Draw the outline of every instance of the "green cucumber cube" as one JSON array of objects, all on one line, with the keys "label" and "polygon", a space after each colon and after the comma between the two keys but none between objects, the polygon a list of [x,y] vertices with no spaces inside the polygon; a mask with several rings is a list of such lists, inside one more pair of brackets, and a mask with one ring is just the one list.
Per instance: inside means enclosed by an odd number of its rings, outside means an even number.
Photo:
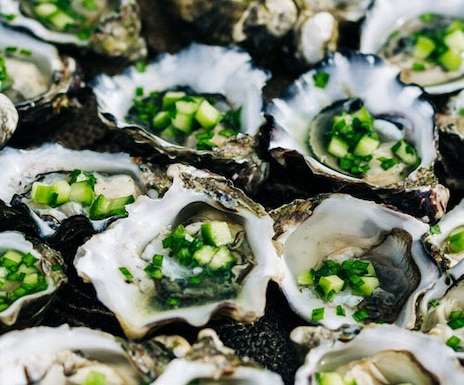
[{"label": "green cucumber cube", "polygon": [[106,374],[93,370],[91,370],[87,375],[83,384],[84,385],[106,385],[107,383]]},{"label": "green cucumber cube", "polygon": [[210,129],[216,126],[219,122],[221,118],[221,112],[217,108],[212,105],[205,99],[200,103],[194,116],[196,120],[202,127],[206,129]]},{"label": "green cucumber cube", "polygon": [[213,246],[209,245],[204,245],[204,246],[194,252],[192,258],[196,261],[201,265],[207,265],[212,261],[213,257],[217,250],[217,248]]},{"label": "green cucumber cube", "polygon": [[167,91],[163,97],[162,102],[162,108],[165,109],[173,105],[178,100],[186,96],[186,93],[182,91]]},{"label": "green cucumber cube", "polygon": [[367,135],[364,135],[358,142],[355,147],[353,151],[354,154],[358,156],[365,156],[373,154],[380,144],[380,142],[378,139],[371,137]]},{"label": "green cucumber cube", "polygon": [[89,218],[93,220],[98,220],[107,218],[111,216],[126,216],[127,214],[125,207],[126,205],[134,202],[134,198],[132,195],[124,197],[109,199],[104,196],[105,195],[99,194],[93,202],[89,209]]},{"label": "green cucumber cube", "polygon": [[461,29],[457,29],[452,32],[448,34],[444,37],[444,41],[447,46],[452,49],[459,51],[464,51],[464,33]]},{"label": "green cucumber cube", "polygon": [[352,291],[354,295],[356,295],[364,297],[370,297],[375,289],[380,285],[379,280],[377,277],[367,276],[362,276],[362,284],[358,285],[357,286],[352,288]]},{"label": "green cucumber cube", "polygon": [[171,116],[169,112],[165,111],[160,111],[153,117],[152,122],[153,126],[157,129],[163,129],[167,127],[171,122]]},{"label": "green cucumber cube", "polygon": [[319,281],[319,285],[323,290],[326,295],[332,291],[336,293],[340,292],[344,286],[345,282],[343,279],[338,276],[339,275],[333,274],[335,275],[324,276],[320,277]]},{"label": "green cucumber cube", "polygon": [[190,134],[192,132],[193,126],[193,115],[187,114],[185,114],[177,112],[174,118],[172,118],[171,122],[174,127],[180,131],[181,131],[186,134]]},{"label": "green cucumber cube", "polygon": [[18,266],[20,265],[22,261],[23,255],[21,252],[14,250],[9,250],[4,254],[2,255],[0,260],[2,261],[1,265],[7,268],[11,266]]},{"label": "green cucumber cube", "polygon": [[312,286],[315,284],[314,277],[311,270],[305,270],[298,274],[297,279],[297,284],[299,285],[308,286]]},{"label": "green cucumber cube", "polygon": [[210,221],[212,222],[203,223],[201,226],[201,233],[205,242],[214,246],[218,246],[231,244],[234,240],[234,239],[230,230],[228,223],[224,221]]},{"label": "green cucumber cube", "polygon": [[317,382],[318,385],[346,385],[342,375],[336,372],[317,372],[315,375]]},{"label": "green cucumber cube", "polygon": [[408,143],[403,139],[401,139],[391,147],[393,153],[403,162],[408,165],[413,165],[418,164],[419,158],[413,146]]},{"label": "green cucumber cube", "polygon": [[200,103],[201,103],[202,99],[190,97],[186,100],[185,98],[179,100],[175,102],[176,112],[188,115],[193,115],[198,109]]},{"label": "green cucumber cube", "polygon": [[214,255],[208,266],[213,270],[225,269],[229,269],[236,261],[235,257],[229,249],[225,246],[221,246],[216,249],[216,251]]},{"label": "green cucumber cube", "polygon": [[34,13],[38,16],[42,18],[48,18],[56,12],[58,11],[58,7],[55,4],[47,2],[48,3],[41,3],[35,6],[34,9]]},{"label": "green cucumber cube", "polygon": [[33,286],[37,286],[38,282],[38,273],[32,273],[25,275],[25,276],[23,280],[23,284],[25,284]]},{"label": "green cucumber cube", "polygon": [[457,52],[452,49],[447,49],[443,54],[439,56],[438,61],[445,68],[450,71],[455,71],[459,70],[462,64],[463,59],[460,53]]},{"label": "green cucumber cube", "polygon": [[55,28],[61,31],[65,30],[76,23],[76,20],[62,11],[58,10],[58,11],[52,14],[48,17],[48,20],[52,23]]},{"label": "green cucumber cube", "polygon": [[40,203],[48,205],[52,202],[53,196],[53,186],[44,183],[38,182],[34,182],[32,185],[31,194],[31,198],[33,202]]},{"label": "green cucumber cube", "polygon": [[92,184],[89,180],[84,180],[86,181],[82,181],[76,182],[71,184],[71,189],[68,200],[83,203],[81,204],[89,206],[92,202],[94,197],[94,192]]},{"label": "green cucumber cube", "polygon": [[435,50],[436,46],[435,42],[432,39],[425,36],[418,36],[415,46],[412,53],[412,56],[418,59],[425,59]]},{"label": "green cucumber cube", "polygon": [[454,253],[458,253],[464,251],[464,226],[458,226],[458,227],[452,230],[449,235],[447,240],[449,249]]},{"label": "green cucumber cube", "polygon": [[332,137],[329,143],[327,151],[332,155],[338,158],[342,158],[347,155],[349,149],[349,145],[345,142],[339,138],[334,136],[335,137]]},{"label": "green cucumber cube", "polygon": [[71,191],[71,187],[67,181],[65,180],[58,180],[53,183],[52,188],[53,186],[53,195],[54,197],[50,205],[54,206],[58,206],[62,204],[67,203],[69,200],[69,196]]}]

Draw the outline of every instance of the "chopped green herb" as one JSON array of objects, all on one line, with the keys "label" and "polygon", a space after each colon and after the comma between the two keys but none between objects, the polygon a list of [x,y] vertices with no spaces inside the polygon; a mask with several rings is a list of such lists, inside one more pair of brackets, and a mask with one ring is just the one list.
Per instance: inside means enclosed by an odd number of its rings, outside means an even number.
[{"label": "chopped green herb", "polygon": [[167,302],[169,306],[174,306],[174,307],[179,305],[180,304],[180,300],[181,299],[172,297],[170,298],[169,298]]},{"label": "chopped green herb", "polygon": [[431,235],[434,235],[441,234],[441,229],[439,225],[438,224],[434,224],[436,225],[431,226],[429,231]]},{"label": "chopped green herb", "polygon": [[312,76],[314,83],[315,86],[319,88],[325,88],[327,85],[330,79],[330,74],[322,71],[318,71],[320,72],[317,72]]},{"label": "chopped green herb", "polygon": [[464,108],[460,108],[462,109],[459,109],[458,113],[460,116],[464,116]]},{"label": "chopped green herb", "polygon": [[431,307],[437,307],[439,305],[439,301],[436,299],[432,299],[434,300],[430,300],[428,303],[428,306]]},{"label": "chopped green herb", "polygon": [[368,312],[365,308],[363,308],[353,313],[353,319],[357,322],[361,322],[365,320],[370,316]]},{"label": "chopped green herb", "polygon": [[3,13],[2,12],[1,17],[4,19],[8,22],[9,22],[13,21],[16,17],[16,15],[14,14],[9,14]]},{"label": "chopped green herb", "polygon": [[412,66],[412,69],[415,71],[425,71],[426,68],[424,64],[422,63],[414,62]]},{"label": "chopped green herb", "polygon": [[118,267],[119,270],[127,281],[132,281],[134,277],[133,276],[131,272],[130,272],[128,268],[124,267]]},{"label": "chopped green herb", "polygon": [[455,335],[453,335],[446,341],[446,345],[447,345],[456,351],[460,351],[461,349],[461,347],[459,345],[461,341],[461,339]]},{"label": "chopped green herb", "polygon": [[337,305],[336,310],[336,314],[339,316],[344,316],[346,315],[345,312],[344,308],[340,305]]},{"label": "chopped green herb", "polygon": [[311,319],[314,321],[319,321],[323,319],[324,318],[325,308],[316,308],[312,310],[312,315]]},{"label": "chopped green herb", "polygon": [[134,65],[136,70],[141,73],[143,73],[145,72],[147,67],[147,63],[146,62],[142,60],[137,60]]}]

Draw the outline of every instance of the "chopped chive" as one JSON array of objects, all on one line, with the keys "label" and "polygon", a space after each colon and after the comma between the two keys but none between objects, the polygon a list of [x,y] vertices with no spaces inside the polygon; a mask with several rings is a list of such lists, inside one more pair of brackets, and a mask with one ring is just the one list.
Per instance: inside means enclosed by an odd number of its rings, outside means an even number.
[{"label": "chopped chive", "polygon": [[138,97],[140,97],[144,95],[144,88],[142,87],[136,87],[135,91],[135,95]]},{"label": "chopped chive", "polygon": [[14,14],[10,14],[2,13],[1,16],[3,18],[8,22],[9,22],[13,21],[16,17],[16,15]]},{"label": "chopped chive", "polygon": [[367,310],[363,308],[353,313],[353,319],[357,322],[361,322],[368,318],[369,316],[369,314]]},{"label": "chopped chive", "polygon": [[319,321],[323,319],[324,318],[325,308],[316,308],[312,310],[312,315],[311,319],[314,321]]},{"label": "chopped chive", "polygon": [[180,303],[180,299],[178,298],[171,297],[167,300],[167,304],[171,306],[178,306]]},{"label": "chopped chive", "polygon": [[415,71],[424,71],[426,68],[424,64],[422,63],[414,62],[412,66],[412,69]]},{"label": "chopped chive", "polygon": [[428,303],[428,306],[431,307],[437,307],[439,305],[439,301],[436,299],[432,299],[434,300],[430,300]]},{"label": "chopped chive", "polygon": [[460,108],[462,109],[459,109],[458,113],[460,116],[464,116],[464,108]]},{"label": "chopped chive", "polygon": [[341,305],[337,305],[336,310],[336,314],[339,316],[345,316],[346,314],[344,309]]},{"label": "chopped chive", "polygon": [[396,158],[392,158],[381,157],[377,158],[381,163],[381,167],[383,170],[387,170],[399,163],[399,160]]},{"label": "chopped chive", "polygon": [[164,256],[161,254],[155,254],[152,259],[152,263],[154,266],[161,267],[162,265]]},{"label": "chopped chive", "polygon": [[147,67],[147,63],[146,62],[142,60],[139,60],[135,62],[135,68],[138,72],[143,73],[145,72]]},{"label": "chopped chive", "polygon": [[461,350],[460,346],[459,345],[461,341],[461,339],[455,335],[453,335],[446,341],[446,345],[447,345],[453,349],[453,350],[457,351]]},{"label": "chopped chive", "polygon": [[330,78],[330,74],[322,71],[318,71],[320,72],[317,72],[312,76],[314,83],[315,86],[319,88],[324,88],[326,87],[328,83]]},{"label": "chopped chive", "polygon": [[439,225],[437,224],[432,226],[431,226],[429,231],[431,235],[434,235],[441,234],[441,229]]},{"label": "chopped chive", "polygon": [[454,330],[459,329],[463,327],[464,327],[464,319],[462,318],[456,318],[458,319],[453,319],[447,322],[447,324],[450,328]]},{"label": "chopped chive", "polygon": [[129,270],[128,268],[122,266],[118,268],[119,270],[122,274],[126,280],[130,281],[134,278],[132,274]]},{"label": "chopped chive", "polygon": [[189,278],[190,283],[197,285],[201,284],[202,282],[202,278],[198,276],[193,276]]}]

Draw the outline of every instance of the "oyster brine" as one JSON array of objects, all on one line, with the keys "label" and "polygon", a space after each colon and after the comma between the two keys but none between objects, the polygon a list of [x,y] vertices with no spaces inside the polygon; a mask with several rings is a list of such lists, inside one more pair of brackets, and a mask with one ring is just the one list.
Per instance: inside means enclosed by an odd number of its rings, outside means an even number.
[{"label": "oyster brine", "polygon": [[72,150],[57,144],[48,143],[37,148],[23,150],[7,147],[0,154],[0,161],[2,165],[2,173],[8,181],[0,190],[0,199],[17,207],[27,207],[37,226],[42,237],[51,237],[55,235],[63,223],[79,216],[87,216],[96,232],[103,230],[109,222],[119,217],[126,215],[124,207],[134,201],[142,193],[156,198],[159,194],[154,168],[125,153],[103,153],[87,150]]},{"label": "oyster brine", "polygon": [[4,23],[16,28],[23,29],[45,41],[56,44],[69,45],[91,50],[100,54],[112,57],[124,57],[133,61],[145,58],[147,51],[145,40],[140,36],[141,26],[138,4],[135,0],[122,0],[108,1],[104,0],[91,2],[80,1],[59,3],[43,1],[27,0],[3,0],[0,4],[0,13]]},{"label": "oyster brine", "polygon": [[[127,208],[129,215],[109,226],[105,232],[95,235],[78,249],[74,264],[79,275],[94,286],[99,300],[115,314],[127,336],[139,338],[163,324],[181,321],[197,326],[204,325],[215,313],[226,314],[239,321],[250,322],[264,315],[267,286],[270,280],[279,280],[280,272],[277,255],[272,242],[272,221],[263,208],[245,196],[242,191],[232,187],[225,178],[176,163],[168,168],[168,175],[172,180],[172,185],[160,199],[140,198]],[[203,224],[207,229],[202,229],[203,237],[199,239],[197,231]],[[212,243],[205,238],[214,239]]]},{"label": "oyster brine", "polygon": [[406,3],[399,0],[380,0],[375,2],[367,14],[361,30],[360,48],[361,52],[378,54],[401,70],[401,78],[404,82],[418,84],[424,87],[426,91],[432,94],[445,94],[464,88],[463,44],[464,1],[460,0],[450,0],[438,3],[432,0],[414,0]]},{"label": "oyster brine", "polygon": [[[222,47],[193,44],[174,55],[166,54],[160,56],[141,70],[136,66],[128,68],[124,73],[111,77],[104,74],[98,76],[90,83],[97,100],[99,116],[111,127],[120,130],[134,140],[139,145],[134,150],[140,151],[140,144],[148,144],[147,156],[166,155],[171,159],[200,167],[204,167],[233,179],[246,190],[253,190],[267,177],[268,165],[260,156],[258,151],[260,127],[264,123],[263,110],[263,89],[268,78],[268,73],[255,67],[249,55],[235,47]],[[152,98],[145,106],[140,95],[143,90],[143,97]],[[129,114],[134,106],[139,108],[134,117]],[[200,129],[194,131],[193,126],[202,122]],[[224,120],[234,123],[232,129]],[[215,124],[222,118],[218,128]]]},{"label": "oyster brine", "polygon": [[266,112],[272,117],[269,149],[273,157],[284,166],[287,158],[296,154],[302,158],[311,173],[328,178],[338,190],[342,188],[347,192],[351,191],[373,197],[392,204],[405,211],[433,223],[443,215],[449,198],[449,190],[439,183],[434,171],[437,155],[435,140],[434,108],[423,96],[423,89],[414,85],[406,85],[397,79],[398,70],[378,57],[351,52],[336,52],[329,55],[313,69],[305,73],[283,91],[280,97],[273,99]]},{"label": "oyster brine", "polygon": [[318,196],[312,199],[295,201],[269,212],[275,222],[276,240],[281,246],[281,261],[284,272],[281,287],[292,309],[308,322],[319,323],[333,330],[344,325],[361,325],[371,322],[391,323],[406,328],[414,328],[416,320],[415,309],[419,298],[440,275],[440,270],[431,256],[427,254],[421,243],[422,238],[427,232],[429,226],[411,216],[390,209],[382,205],[340,194]]},{"label": "oyster brine", "polygon": [[77,91],[83,87],[80,69],[75,59],[69,56],[61,55],[53,45],[39,40],[22,31],[17,31],[0,23],[0,91],[10,98],[21,116],[20,125],[34,124],[34,130],[37,130],[38,121],[43,125],[65,109],[77,105],[75,99]]}]

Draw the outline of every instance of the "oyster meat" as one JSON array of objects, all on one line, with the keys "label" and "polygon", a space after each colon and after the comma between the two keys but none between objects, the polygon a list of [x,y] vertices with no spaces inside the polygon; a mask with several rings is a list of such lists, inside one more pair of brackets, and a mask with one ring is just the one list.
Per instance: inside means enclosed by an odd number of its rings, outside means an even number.
[{"label": "oyster meat", "polygon": [[78,1],[58,3],[51,1],[21,0],[3,0],[0,4],[0,13],[4,23],[14,27],[27,30],[41,39],[55,44],[70,45],[89,49],[103,55],[114,57],[124,57],[134,61],[145,58],[147,54],[146,41],[140,36],[141,22],[138,14],[139,10],[136,0],[99,0],[88,2],[80,0]]},{"label": "oyster meat", "polygon": [[0,145],[1,147],[5,146],[10,138],[16,130],[19,118],[18,112],[12,101],[4,94],[0,93]]},{"label": "oyster meat", "polygon": [[[92,80],[91,86],[96,97],[99,115],[106,124],[121,131],[137,142],[136,150],[140,151],[141,143],[148,144],[147,156],[153,156],[153,150],[170,158],[225,175],[235,181],[246,190],[252,191],[267,177],[268,165],[258,154],[260,128],[264,122],[262,90],[268,78],[268,73],[255,67],[247,53],[237,48],[192,44],[175,55],[165,54],[148,64],[142,71],[136,66],[129,67],[124,73],[111,77],[103,73]],[[208,107],[210,119],[197,130],[193,128],[201,119],[204,104],[197,101],[219,97],[218,103]],[[157,99],[146,104],[136,96],[143,92],[144,97]],[[224,129],[225,120],[236,122],[233,129]],[[154,110],[156,114],[152,116],[148,113]],[[172,98],[173,93],[180,102]],[[220,118],[222,124],[215,125]],[[137,114],[131,114],[135,107]],[[160,120],[159,116],[169,118]]]},{"label": "oyster meat", "polygon": [[77,106],[74,93],[83,86],[80,69],[75,59],[69,56],[60,55],[56,47],[31,36],[23,31],[17,31],[0,23],[0,89],[14,104],[19,113],[21,126],[33,122],[35,131],[38,120],[42,124],[61,112],[61,110],[71,106]]},{"label": "oyster meat", "polygon": [[[68,218],[85,215],[89,218],[95,231],[102,231],[111,220],[126,215],[125,210],[106,212],[110,215],[99,215],[99,209],[92,214],[92,207],[110,209],[110,201],[117,205],[117,198],[126,199],[121,209],[143,193],[156,198],[158,194],[155,183],[155,174],[149,165],[124,153],[101,153],[88,150],[72,150],[57,144],[48,143],[34,149],[23,150],[7,147],[0,154],[0,162],[3,168],[2,173],[8,182],[3,184],[0,194],[0,199],[17,207],[26,206],[35,220],[42,237],[52,237]],[[71,198],[72,188],[66,185],[85,181],[78,184],[84,187],[75,199]],[[62,193],[67,197],[62,202],[60,197]],[[87,186],[91,188],[85,192]]]},{"label": "oyster meat", "polygon": [[138,339],[163,324],[182,321],[198,327],[204,324],[215,314],[226,314],[237,320],[250,322],[264,315],[267,287],[270,280],[279,280],[280,272],[278,258],[272,242],[272,221],[263,208],[245,196],[242,191],[232,187],[225,178],[187,166],[175,164],[168,167],[168,175],[172,180],[172,185],[160,200],[141,197],[133,204],[126,207],[130,215],[110,225],[105,232],[95,235],[78,248],[74,264],[80,277],[94,286],[99,300],[115,314],[127,336]]},{"label": "oyster meat", "polygon": [[376,0],[367,13],[361,32],[360,45],[361,52],[378,54],[401,69],[401,80],[407,83],[414,83],[423,86],[428,93],[435,94],[444,94],[461,89],[464,85],[464,66],[462,62],[463,50],[453,42],[454,38],[463,33],[462,24],[464,20],[463,0],[453,0],[439,3],[432,0],[416,0],[405,2],[398,0]]},{"label": "oyster meat", "polygon": [[[437,154],[435,147],[434,112],[432,104],[424,99],[422,89],[414,85],[405,85],[397,79],[398,70],[378,57],[349,51],[344,53],[336,52],[329,55],[313,69],[305,73],[283,91],[280,97],[272,100],[267,109],[267,113],[272,119],[269,149],[273,157],[284,166],[288,158],[296,154],[301,157],[312,173],[329,179],[339,189],[355,193],[360,191],[394,205],[407,212],[432,222],[443,216],[449,197],[449,190],[439,183],[434,171]],[[397,152],[400,147],[407,149],[409,160]]]},{"label": "oyster meat", "polygon": [[[427,225],[411,216],[390,209],[382,205],[340,194],[318,196],[307,200],[297,200],[269,212],[275,222],[276,240],[280,245],[284,276],[281,286],[291,308],[305,320],[319,323],[330,329],[336,329],[346,324],[362,324],[370,322],[380,322],[393,323],[406,328],[414,328],[416,320],[415,310],[419,296],[424,293],[440,275],[440,271],[434,260],[427,254],[422,246],[421,239],[428,229]],[[312,282],[305,278],[308,274],[313,275]],[[360,263],[359,269],[354,267],[353,263]]]},{"label": "oyster meat", "polygon": [[[353,383],[347,381],[355,381],[357,385],[372,384],[406,384],[451,385],[461,383],[464,378],[464,373],[458,361],[449,348],[436,338],[416,331],[405,330],[393,325],[371,325],[362,329],[360,333],[348,342],[334,339],[324,339],[306,355],[305,362],[297,371],[294,385],[322,384],[321,378],[330,378],[335,381],[339,378],[340,383]],[[299,345],[308,332],[314,334],[314,327],[302,327],[294,330],[290,338]],[[327,382],[331,384],[336,382]]]}]

